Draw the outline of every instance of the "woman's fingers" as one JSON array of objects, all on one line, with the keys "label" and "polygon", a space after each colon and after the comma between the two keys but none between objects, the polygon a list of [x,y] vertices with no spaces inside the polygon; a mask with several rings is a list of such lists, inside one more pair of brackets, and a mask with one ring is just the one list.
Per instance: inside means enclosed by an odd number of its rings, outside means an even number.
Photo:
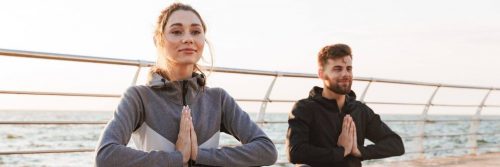
[{"label": "woman's fingers", "polygon": [[190,133],[191,143],[192,159],[195,159],[197,155],[198,144],[197,141],[197,137],[196,133],[194,129],[194,125],[192,121],[192,117],[191,116],[190,123]]},{"label": "woman's fingers", "polygon": [[184,130],[183,134],[186,139],[186,143],[188,143],[188,147],[190,147],[190,145],[189,145],[191,141],[190,134],[190,127],[191,129],[190,124],[191,124],[190,121],[190,117],[188,113],[188,107],[185,107],[184,116]]},{"label": "woman's fingers", "polygon": [[184,114],[184,128],[186,135],[188,135],[190,131],[190,117],[188,108],[186,107]]}]

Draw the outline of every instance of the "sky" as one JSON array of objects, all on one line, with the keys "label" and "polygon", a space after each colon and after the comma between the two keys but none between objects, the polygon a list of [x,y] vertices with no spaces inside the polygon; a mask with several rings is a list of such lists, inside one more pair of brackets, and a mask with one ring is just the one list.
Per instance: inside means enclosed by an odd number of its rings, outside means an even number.
[{"label": "sky", "polygon": [[[214,48],[214,65],[220,67],[308,73],[317,73],[316,56],[322,46],[337,43],[349,44],[353,50],[354,76],[371,77],[425,82],[500,87],[500,1],[488,0],[463,1],[459,0],[439,0],[400,1],[394,0],[366,1],[326,1],[256,0],[245,1],[217,0],[203,1],[199,0],[181,1],[152,0],[148,1],[119,0],[87,0],[83,1],[49,0],[0,0],[0,48],[33,51],[151,61],[156,60],[156,53],[152,39],[155,22],[161,10],[173,2],[183,2],[191,5],[199,11],[208,27],[207,36]],[[95,93],[111,89],[115,92],[123,91],[128,84],[112,85],[117,77],[128,83],[135,70],[122,67],[112,67],[67,65],[51,61],[44,62],[27,60],[15,60],[0,56],[0,64],[2,89],[52,90],[65,91],[87,84],[103,84],[108,86],[92,86]],[[95,76],[100,72],[115,76],[114,80],[107,76]],[[480,92],[477,100],[484,96],[484,92]],[[237,85],[229,89],[239,89]],[[125,70],[127,75],[118,71]],[[265,91],[255,97],[260,97]]]}]

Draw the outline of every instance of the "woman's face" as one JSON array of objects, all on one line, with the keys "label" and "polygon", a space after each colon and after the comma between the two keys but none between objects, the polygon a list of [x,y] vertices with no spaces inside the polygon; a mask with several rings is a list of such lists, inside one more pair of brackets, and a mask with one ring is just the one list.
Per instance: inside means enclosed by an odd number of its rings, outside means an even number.
[{"label": "woman's face", "polygon": [[195,64],[200,59],[203,52],[205,37],[204,32],[201,21],[196,14],[191,11],[183,10],[174,11],[167,21],[164,31],[165,45],[167,59],[172,63],[185,65],[188,64]]}]

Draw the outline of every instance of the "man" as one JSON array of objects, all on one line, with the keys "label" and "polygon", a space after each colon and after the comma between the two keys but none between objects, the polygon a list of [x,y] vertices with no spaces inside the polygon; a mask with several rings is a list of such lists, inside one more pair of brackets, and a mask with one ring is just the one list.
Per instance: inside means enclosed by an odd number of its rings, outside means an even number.
[{"label": "man", "polygon": [[[318,59],[319,68],[318,73],[319,78],[323,81],[324,88],[314,87],[310,92],[308,97],[297,102],[289,115],[289,126],[286,140],[289,162],[296,164],[306,164],[313,167],[320,166],[345,166],[354,167],[361,166],[361,161],[365,160],[382,158],[404,154],[404,147],[401,138],[384,123],[380,119],[379,115],[375,114],[368,106],[359,101],[356,101],[356,97],[351,88],[353,76],[352,73],[352,56],[350,46],[343,44],[334,44],[336,45],[326,46],[319,52]],[[373,142],[373,145],[364,146],[364,142],[365,138]]]}]

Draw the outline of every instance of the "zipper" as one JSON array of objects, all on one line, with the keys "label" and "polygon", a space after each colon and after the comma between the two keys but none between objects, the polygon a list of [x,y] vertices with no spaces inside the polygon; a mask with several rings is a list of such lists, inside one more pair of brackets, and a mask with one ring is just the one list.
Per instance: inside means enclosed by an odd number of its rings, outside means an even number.
[{"label": "zipper", "polygon": [[187,106],[187,93],[188,89],[187,80],[183,80],[182,83],[182,98],[183,106]]},{"label": "zipper", "polygon": [[[183,106],[187,106],[187,100],[188,102],[187,98],[188,86],[187,82],[188,82],[187,80],[183,80],[182,83],[182,100]],[[195,165],[195,162],[191,159],[189,159],[188,163],[188,167],[191,167]]]}]

